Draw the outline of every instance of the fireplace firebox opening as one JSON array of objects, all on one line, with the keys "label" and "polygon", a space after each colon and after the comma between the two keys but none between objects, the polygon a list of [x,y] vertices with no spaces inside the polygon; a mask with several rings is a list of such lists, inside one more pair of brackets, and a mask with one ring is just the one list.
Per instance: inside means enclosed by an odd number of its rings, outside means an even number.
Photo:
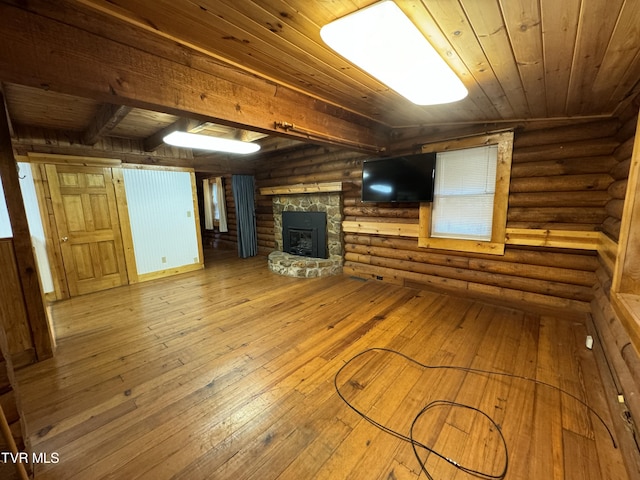
[{"label": "fireplace firebox opening", "polygon": [[326,212],[304,212],[282,211],[283,245],[283,251],[294,255],[318,258],[327,258]]},{"label": "fireplace firebox opening", "polygon": [[317,230],[313,229],[300,229],[290,228],[288,232],[289,234],[289,242],[290,244],[289,253],[302,256],[317,257],[317,241],[314,242],[314,237],[317,237]]}]

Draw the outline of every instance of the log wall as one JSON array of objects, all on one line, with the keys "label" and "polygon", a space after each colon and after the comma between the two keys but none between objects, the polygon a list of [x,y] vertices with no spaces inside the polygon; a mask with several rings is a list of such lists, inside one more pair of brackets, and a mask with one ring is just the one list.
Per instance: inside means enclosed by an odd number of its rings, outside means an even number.
[{"label": "log wall", "polygon": [[237,246],[236,213],[231,184],[231,175],[220,175],[223,179],[223,183],[225,190],[225,196],[228,232],[211,231],[205,230],[205,217],[203,203],[202,179],[211,177],[213,175],[196,173],[196,183],[198,199],[203,246],[207,247],[235,249]]},{"label": "log wall", "polygon": [[[640,356],[631,344],[631,340],[611,304],[610,290],[613,276],[615,263],[603,253],[599,258],[591,310],[595,326],[609,364],[612,368],[618,391],[623,395],[627,406],[635,423],[629,426],[638,432],[637,426],[640,421]],[[636,102],[628,108],[626,114],[621,117],[622,125],[615,137],[619,144],[612,156],[616,161],[609,172],[613,180],[608,189],[609,199],[605,207],[607,215],[603,223],[603,232],[614,242],[613,247],[617,246],[620,233],[620,227],[634,140],[638,132],[635,131],[638,118],[638,109],[640,105]]]},{"label": "log wall", "polygon": [[[344,237],[345,273],[416,287],[426,287],[504,301],[547,308],[559,308],[580,312],[589,311],[598,261],[594,251],[507,246],[505,256],[474,254],[418,248],[417,239],[347,232]],[[610,200],[609,188],[615,182],[610,172],[619,163],[614,154],[622,142],[614,136],[619,127],[618,121],[601,121],[583,125],[516,131],[515,139],[507,226],[515,228],[599,231],[608,216],[607,207]],[[344,221],[418,223],[418,204],[365,204],[360,201],[362,160],[368,156],[320,146],[268,160],[269,168],[257,168],[257,187],[339,181],[350,183],[352,188],[344,192]],[[263,254],[275,248],[271,210],[271,198],[258,196],[259,243]]]},{"label": "log wall", "polygon": [[[608,188],[614,182],[609,173],[616,162],[613,154],[619,143],[616,139],[611,137],[597,138],[598,132],[591,128],[584,128],[585,137],[579,139],[575,126],[529,132],[519,132],[515,135],[507,227],[516,228],[579,230],[599,231],[607,215],[606,206],[609,199]],[[566,129],[570,131],[569,141],[564,141]],[[607,134],[611,131],[603,127],[602,132]]]},{"label": "log wall", "polygon": [[613,181],[608,189],[609,198],[605,207],[607,215],[603,223],[603,231],[611,238],[616,241],[619,239],[622,215],[633,148],[637,118],[637,114],[628,118],[616,136],[616,139],[621,143],[614,152],[613,157],[615,161],[610,170],[609,173]]},{"label": "log wall", "polygon": [[[317,183],[337,181],[347,182],[354,187],[358,196],[362,162],[368,156],[348,151],[310,145],[305,148],[301,148],[278,155],[273,155],[263,159],[256,167],[256,189],[267,187],[305,183]],[[276,248],[275,242],[272,197],[257,194],[256,218],[257,224],[259,253],[266,255]],[[413,210],[417,222],[417,205]]]}]

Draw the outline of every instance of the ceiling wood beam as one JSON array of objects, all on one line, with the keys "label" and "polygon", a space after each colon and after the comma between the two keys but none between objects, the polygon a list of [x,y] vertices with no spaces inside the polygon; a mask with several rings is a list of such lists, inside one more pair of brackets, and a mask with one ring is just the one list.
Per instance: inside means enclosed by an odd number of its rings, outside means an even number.
[{"label": "ceiling wood beam", "polygon": [[[25,7],[0,4],[0,42],[6,47],[0,50],[0,80],[8,81],[86,97],[106,102],[134,106],[266,133],[284,132],[275,125],[290,124],[296,127],[284,133],[289,136],[327,144],[347,146],[353,149],[386,149],[390,129],[384,125],[340,107],[244,72],[198,53],[184,48],[173,58],[166,58],[47,17],[26,8],[38,8],[39,3],[28,2]],[[163,40],[162,49],[173,48]],[[105,22],[115,22],[105,17]],[[140,31],[141,36],[150,34]]]},{"label": "ceiling wood beam", "polygon": [[144,150],[151,153],[164,144],[163,138],[174,131],[179,131],[188,132],[201,124],[200,121],[187,118],[181,118],[172,124],[164,128],[150,136],[144,139],[143,144]]},{"label": "ceiling wood beam", "polygon": [[90,145],[94,145],[103,137],[108,135],[129,113],[132,109],[132,107],[121,105],[107,104],[102,105],[99,109],[96,115],[90,124],[82,134],[83,144]]}]

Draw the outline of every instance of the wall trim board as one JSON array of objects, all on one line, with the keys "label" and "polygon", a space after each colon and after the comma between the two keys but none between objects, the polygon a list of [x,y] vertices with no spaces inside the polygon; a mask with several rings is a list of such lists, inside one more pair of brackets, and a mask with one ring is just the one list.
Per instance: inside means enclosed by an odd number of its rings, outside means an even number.
[{"label": "wall trim board", "polygon": [[121,166],[122,162],[120,159],[100,157],[92,157],[73,155],[53,154],[33,152],[27,152],[27,155],[17,155],[16,159],[23,162],[30,163],[63,164],[68,165],[95,166],[110,167]]},{"label": "wall trim board", "polygon": [[133,237],[130,222],[126,193],[123,174],[121,168],[113,168],[112,171],[117,208],[120,219],[120,224],[124,254],[129,284],[139,283],[139,279],[136,264],[133,241]]},{"label": "wall trim board", "polygon": [[535,229],[527,229],[507,228],[505,242],[511,245],[550,247],[585,250],[598,250],[601,240],[602,232],[588,231],[555,230]]},{"label": "wall trim board", "polygon": [[259,189],[261,195],[281,195],[294,194],[317,193],[323,193],[340,192],[344,190],[345,186],[343,182],[325,182],[321,183],[315,183],[303,184],[287,185],[268,187],[264,187]]},{"label": "wall trim board", "polygon": [[383,222],[371,222],[349,221],[342,221],[342,228],[344,233],[357,233],[381,235],[418,238],[419,232],[419,224]]},{"label": "wall trim board", "polygon": [[148,281],[180,274],[199,270],[204,269],[204,263],[195,263],[189,265],[163,270],[138,275],[137,280],[139,282],[144,282]]},{"label": "wall trim board", "polygon": [[49,184],[44,163],[33,163],[31,165],[38,204],[41,211],[42,224],[46,241],[46,249],[50,267],[53,282],[54,290],[53,294],[56,300],[62,300],[70,297],[68,287],[63,273],[64,269],[60,248],[60,244],[53,239],[58,237],[57,232],[57,228],[51,205],[49,189]]},{"label": "wall trim board", "polygon": [[[609,252],[617,248],[617,244],[602,232],[588,231],[555,230],[535,229],[526,229],[506,228],[505,243],[509,245],[551,247],[558,248]],[[343,221],[343,232],[348,233],[370,234],[390,236],[419,238],[419,224],[387,222],[375,222]]]},{"label": "wall trim board", "polygon": [[119,167],[123,169],[153,170],[162,171],[188,172],[195,174],[195,169],[191,167],[170,166],[150,165],[140,164],[126,163],[122,163]]},{"label": "wall trim board", "polygon": [[600,242],[597,249],[600,256],[606,267],[610,273],[614,271],[617,257],[618,255],[618,242],[617,242],[602,231],[600,237]]}]

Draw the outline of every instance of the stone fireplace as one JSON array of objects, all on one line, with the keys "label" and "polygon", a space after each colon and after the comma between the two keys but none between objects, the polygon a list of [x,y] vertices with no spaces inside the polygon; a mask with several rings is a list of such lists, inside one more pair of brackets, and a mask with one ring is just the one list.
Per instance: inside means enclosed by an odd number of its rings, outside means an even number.
[{"label": "stone fireplace", "polygon": [[[273,195],[272,202],[274,221],[274,234],[276,246],[276,250],[269,255],[269,267],[272,271],[284,275],[298,277],[313,277],[333,275],[341,273],[343,261],[342,226],[342,197],[340,191],[333,192],[320,192],[281,194]],[[283,238],[284,224],[283,217],[298,217],[297,213],[311,213],[308,217],[323,218],[324,226],[307,223],[293,227],[295,231],[292,238],[288,232]],[[322,248],[310,253],[304,252],[311,238],[321,230],[324,235],[324,239],[318,239],[323,243],[324,253]],[[298,252],[291,253],[291,239],[298,240]],[[305,219],[302,223],[310,221]]]}]

